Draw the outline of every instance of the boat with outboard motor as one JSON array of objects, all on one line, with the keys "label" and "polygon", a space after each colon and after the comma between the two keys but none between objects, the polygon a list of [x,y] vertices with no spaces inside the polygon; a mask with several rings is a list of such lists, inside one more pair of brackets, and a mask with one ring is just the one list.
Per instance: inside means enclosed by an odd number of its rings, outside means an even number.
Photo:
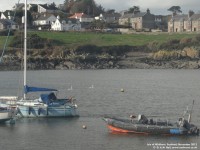
[{"label": "boat with outboard motor", "polygon": [[107,124],[108,127],[112,132],[127,133],[143,134],[148,135],[199,135],[199,128],[195,125],[191,123],[191,112],[188,116],[188,120],[185,119],[184,116],[178,119],[179,120],[175,122],[171,122],[167,120],[161,121],[163,120],[158,119],[152,120],[154,119],[149,119],[143,115],[139,114],[137,118],[135,115],[131,115],[130,118],[126,118],[108,117],[104,117],[103,119]]}]

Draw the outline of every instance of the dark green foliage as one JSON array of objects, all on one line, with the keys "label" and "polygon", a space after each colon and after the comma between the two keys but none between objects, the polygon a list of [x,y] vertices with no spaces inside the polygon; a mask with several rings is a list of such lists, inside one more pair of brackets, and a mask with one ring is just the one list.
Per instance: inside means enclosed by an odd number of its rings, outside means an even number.
[{"label": "dark green foliage", "polygon": [[160,49],[171,50],[179,49],[180,45],[180,40],[176,39],[171,39],[173,40],[170,40],[160,45]]},{"label": "dark green foliage", "polygon": [[[40,49],[49,48],[55,45],[59,45],[61,43],[58,41],[52,40],[50,39],[42,38],[36,34],[28,34],[27,41],[27,47],[33,49]],[[24,43],[23,37],[23,33],[21,32],[19,32],[19,33],[15,35],[11,42],[9,46],[19,48],[23,47]]]},{"label": "dark green foliage", "polygon": [[74,51],[78,54],[85,53],[95,54],[99,54],[101,51],[100,47],[93,45],[86,45],[82,46],[80,46]]},{"label": "dark green foliage", "polygon": [[88,15],[94,16],[104,12],[104,8],[100,5],[98,6],[94,0],[78,0],[74,1],[76,0],[68,1],[70,0],[65,0],[64,4],[65,6],[65,10],[68,12],[73,14],[78,12],[80,13],[84,13]]},{"label": "dark green foliage", "polygon": [[[9,31],[10,30],[1,30],[0,32],[0,36],[7,36]],[[10,32],[10,36],[14,35],[14,32],[16,31],[12,30]]]},{"label": "dark green foliage", "polygon": [[181,7],[179,6],[173,6],[169,8],[168,11],[170,11],[174,13],[175,14],[183,12],[181,11]]}]

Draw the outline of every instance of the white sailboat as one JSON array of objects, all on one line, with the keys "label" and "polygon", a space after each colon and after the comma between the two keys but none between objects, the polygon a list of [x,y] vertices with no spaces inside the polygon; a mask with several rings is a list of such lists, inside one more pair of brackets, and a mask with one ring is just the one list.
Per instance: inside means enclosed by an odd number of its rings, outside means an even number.
[{"label": "white sailboat", "polygon": [[[71,117],[78,116],[77,110],[77,106],[74,102],[73,99],[59,99],[55,96],[57,95],[54,93],[58,91],[55,89],[44,88],[34,87],[29,87],[27,84],[27,57],[26,59],[27,53],[27,0],[25,0],[25,10],[24,29],[24,95],[22,99],[17,102],[17,106],[18,112],[17,114],[23,117]],[[28,99],[26,95],[30,92],[51,92],[47,94],[41,94],[40,98],[34,99]]]}]

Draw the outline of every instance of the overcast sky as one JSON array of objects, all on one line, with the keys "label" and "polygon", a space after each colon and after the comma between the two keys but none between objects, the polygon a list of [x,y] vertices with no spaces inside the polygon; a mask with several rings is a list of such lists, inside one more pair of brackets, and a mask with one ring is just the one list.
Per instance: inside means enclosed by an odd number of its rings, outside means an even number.
[{"label": "overcast sky", "polygon": [[[141,11],[146,11],[147,8],[149,8],[151,12],[152,13],[157,15],[162,14],[169,14],[169,11],[166,10],[172,6],[180,6],[183,13],[187,13],[190,10],[192,10],[196,12],[200,11],[200,7],[199,9],[200,4],[200,0],[95,0],[95,1],[98,5],[102,5],[104,9],[114,9],[117,11],[125,10],[133,6],[139,6]],[[16,2],[17,4],[19,0],[0,0],[0,11],[3,11],[7,9],[11,9],[14,5]],[[40,4],[46,3],[50,3],[54,2],[57,4],[62,3],[65,1],[63,0],[27,0],[29,4],[30,3],[42,3]],[[25,0],[20,0],[20,3],[23,3],[24,1]]]}]

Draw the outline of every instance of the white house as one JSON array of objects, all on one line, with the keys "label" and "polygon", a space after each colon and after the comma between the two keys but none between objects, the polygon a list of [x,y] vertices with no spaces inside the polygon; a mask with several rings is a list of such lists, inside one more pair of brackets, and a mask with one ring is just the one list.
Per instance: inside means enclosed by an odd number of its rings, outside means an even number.
[{"label": "white house", "polygon": [[33,21],[33,25],[36,26],[44,26],[49,25],[49,26],[53,23],[51,22],[55,22],[56,21],[56,17],[54,15],[50,14],[47,14],[46,13],[42,14],[39,18],[36,19],[38,20]]},{"label": "white house", "polygon": [[74,19],[70,19],[64,20],[61,21],[59,15],[56,20],[56,21],[51,24],[51,30],[56,31],[77,31],[81,30],[81,26],[80,22]]},{"label": "white house", "polygon": [[6,12],[1,12],[0,15],[1,13],[0,19],[7,19],[12,20],[14,18],[10,15],[14,13],[10,11],[4,11]]}]

